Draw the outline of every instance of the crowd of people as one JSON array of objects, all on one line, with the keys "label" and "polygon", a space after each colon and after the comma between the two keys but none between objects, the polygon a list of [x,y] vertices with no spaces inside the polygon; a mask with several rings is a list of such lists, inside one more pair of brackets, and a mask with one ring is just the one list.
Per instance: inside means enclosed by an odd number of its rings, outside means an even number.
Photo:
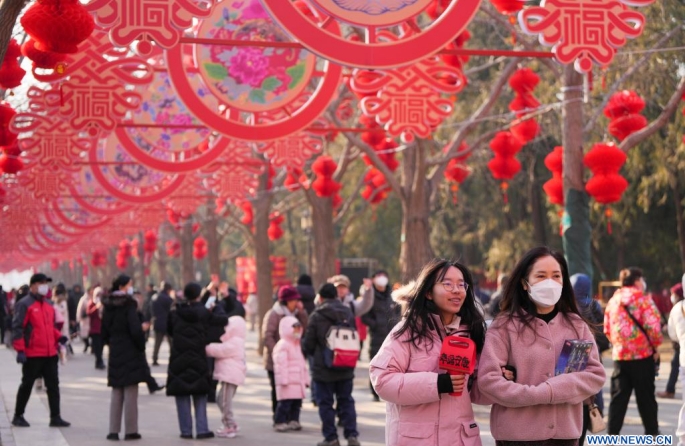
[{"label": "crowd of people", "polygon": [[[353,388],[355,367],[368,334],[370,397],[387,404],[385,440],[387,445],[481,444],[479,426],[474,417],[473,404],[491,405],[490,430],[499,446],[582,445],[588,429],[593,430],[592,412],[605,410],[602,390],[606,380],[601,354],[610,350],[614,361],[606,430],[610,434],[620,434],[633,389],[646,435],[660,435],[655,383],[659,368],[664,317],[648,294],[643,272],[636,267],[620,271],[621,284],[604,308],[593,295],[591,278],[584,274],[570,275],[563,255],[541,246],[526,253],[513,269],[498,279],[498,289],[484,308],[471,271],[463,264],[437,258],[427,263],[412,283],[391,285],[387,271],[377,270],[354,294],[349,277],[337,274],[316,290],[307,274],[300,277],[293,286],[280,286],[261,324],[260,349],[271,388],[272,428],[278,433],[301,431],[300,412],[308,395],[318,411],[323,439],[317,446],[339,446],[339,426],[349,446],[360,445]],[[37,272],[28,285],[8,294],[0,288],[3,343],[10,338],[23,372],[12,422],[15,427],[29,427],[24,412],[36,379],[43,379],[49,403],[51,427],[70,426],[60,415],[58,361],[73,353],[71,340],[79,336],[93,355],[95,370],[106,370],[111,396],[108,440],[119,440],[123,425],[124,440],[138,440],[138,386],[145,382],[151,394],[164,389],[175,401],[181,438],[234,438],[240,430],[233,398],[247,378],[245,337],[257,324],[256,296],[250,296],[244,306],[230,285],[214,280],[206,287],[190,282],[181,291],[164,281],[157,291],[151,284],[144,294],[135,290],[131,277],[118,275],[110,286],[67,289],[61,283],[50,289],[51,278]],[[451,339],[469,338],[477,355],[476,367],[470,373],[448,373],[440,368],[443,345]],[[682,283],[671,288],[673,308],[668,319],[668,333],[675,346],[685,341],[685,312]],[[171,347],[166,382],[160,386],[152,376],[146,353],[146,341],[153,336],[152,367],[159,366],[159,350],[165,339]],[[558,369],[559,360],[572,340],[589,344],[573,372]],[[678,375],[685,380],[685,360],[677,350],[667,388],[657,395],[673,399]],[[222,427],[212,432],[207,421],[207,404],[215,401],[221,412]],[[675,435],[685,444],[685,403]],[[108,346],[106,362],[102,351]]]}]

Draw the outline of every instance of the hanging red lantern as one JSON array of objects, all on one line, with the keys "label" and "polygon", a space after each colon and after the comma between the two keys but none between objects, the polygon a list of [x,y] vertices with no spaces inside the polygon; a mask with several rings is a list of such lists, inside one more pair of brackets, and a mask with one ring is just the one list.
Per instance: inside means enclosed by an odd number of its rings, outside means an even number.
[{"label": "hanging red lantern", "polygon": [[498,132],[490,143],[490,147],[495,154],[494,158],[488,162],[488,166],[494,178],[502,181],[500,187],[503,192],[503,196],[505,203],[509,202],[507,193],[508,187],[507,181],[514,177],[521,169],[521,163],[514,157],[521,149],[523,144],[519,139],[510,132]]},{"label": "hanging red lantern", "polygon": [[21,83],[26,71],[20,67],[18,59],[21,55],[21,48],[15,39],[11,39],[7,49],[3,63],[0,66],[0,87],[7,89],[17,88]]},{"label": "hanging red lantern", "polygon": [[498,132],[490,143],[490,147],[496,155],[506,158],[515,156],[523,147],[523,143],[510,132]]},{"label": "hanging red lantern", "polygon": [[284,231],[282,229],[280,225],[284,222],[284,218],[280,213],[275,213],[270,216],[270,222],[269,227],[267,232],[269,240],[274,241],[279,240],[284,235]]},{"label": "hanging red lantern", "polygon": [[563,171],[563,147],[558,146],[546,156],[544,161],[545,165],[552,173],[553,177],[543,185],[543,189],[547,195],[551,203],[563,206],[564,202],[563,181],[562,175]]},{"label": "hanging red lantern", "polygon": [[634,133],[646,127],[649,121],[643,115],[637,114],[633,114],[616,118],[611,121],[608,128],[610,134],[615,137],[620,141],[622,141],[633,133]]},{"label": "hanging red lantern", "polygon": [[50,51],[61,53],[72,54],[78,52],[78,45],[91,35],[95,26],[93,18],[79,0],[39,0],[26,10],[20,21],[25,30],[36,42],[35,47],[42,51]]},{"label": "hanging red lantern", "polygon": [[337,169],[337,165],[333,159],[329,156],[324,155],[317,158],[312,165],[312,170],[317,177],[311,186],[312,188],[319,197],[331,197],[337,193],[341,189],[341,185],[333,180],[333,175]]},{"label": "hanging red lantern", "polygon": [[0,146],[8,146],[12,144],[16,141],[18,135],[9,129],[10,122],[15,115],[16,115],[16,111],[8,104],[4,102],[0,102]]},{"label": "hanging red lantern", "polygon": [[284,181],[284,187],[291,191],[296,191],[300,189],[301,185],[299,179],[303,174],[302,170],[296,167],[288,169],[288,172]]},{"label": "hanging red lantern", "polygon": [[11,146],[2,147],[2,154],[0,154],[0,171],[6,174],[15,174],[24,168],[23,162],[19,156],[21,152],[17,140]]},{"label": "hanging red lantern", "polygon": [[193,257],[197,260],[202,260],[207,256],[208,252],[207,241],[201,235],[194,240],[193,245]]},{"label": "hanging red lantern", "polygon": [[500,14],[507,15],[511,15],[515,14],[521,10],[525,4],[525,1],[521,0],[490,0],[493,5],[497,10]]},{"label": "hanging red lantern", "polygon": [[540,79],[538,75],[530,68],[522,68],[513,73],[509,80],[509,84],[512,90],[522,95],[532,93],[539,83]]},{"label": "hanging red lantern", "polygon": [[119,269],[122,270],[126,269],[128,267],[129,259],[132,254],[132,248],[130,243],[126,238],[119,243],[119,250],[116,257],[116,264]]},{"label": "hanging red lantern", "polygon": [[645,102],[634,90],[623,90],[612,95],[603,111],[605,116],[610,119],[614,119],[623,116],[640,113],[645,108]]},{"label": "hanging red lantern", "polygon": [[138,260],[139,258],[139,240],[136,236],[131,242],[130,247],[131,251],[131,255],[134,259]]},{"label": "hanging red lantern", "polygon": [[374,117],[367,116],[362,114],[359,118],[360,123],[364,128],[368,128],[369,130],[361,133],[361,139],[367,144],[372,147],[374,147],[384,142],[386,137],[385,134],[385,130],[376,122]]},{"label": "hanging red lantern", "polygon": [[343,200],[339,193],[337,193],[333,196],[332,201],[332,205],[334,209],[336,209],[340,207],[343,203]]},{"label": "hanging red lantern", "polygon": [[612,95],[604,109],[604,113],[610,120],[609,129],[609,133],[621,141],[630,135],[646,127],[648,123],[647,119],[643,116],[639,114],[645,107],[645,102],[635,91],[629,90],[625,90]]},{"label": "hanging red lantern", "polygon": [[584,164],[592,171],[593,176],[586,184],[586,191],[598,202],[606,205],[605,214],[608,220],[607,230],[611,235],[611,220],[612,212],[608,205],[612,203],[620,200],[623,193],[628,186],[628,182],[619,173],[620,170],[627,158],[626,154],[612,143],[606,144],[602,143],[598,143],[586,154],[583,160]]},{"label": "hanging red lantern", "polygon": [[516,114],[519,117],[536,109],[540,107],[540,103],[532,94],[528,94],[518,95],[511,101],[509,105],[509,109],[514,112],[520,112]]},{"label": "hanging red lantern", "polygon": [[540,127],[536,120],[532,118],[530,118],[522,121],[516,119],[510,128],[511,133],[518,139],[525,144],[535,139],[540,131]]},{"label": "hanging red lantern", "polygon": [[171,240],[166,242],[166,252],[168,256],[172,258],[176,258],[180,256],[181,250],[180,242],[177,240]]},{"label": "hanging red lantern", "polygon": [[247,226],[252,226],[253,222],[253,210],[251,202],[246,200],[246,201],[241,202],[240,207],[243,212],[243,216],[240,222]]},{"label": "hanging red lantern", "polygon": [[34,68],[51,69],[59,69],[59,65],[64,63],[67,57],[67,54],[48,51],[41,51],[35,47],[35,40],[28,38],[21,47],[21,53],[26,57],[31,60]]},{"label": "hanging red lantern", "polygon": [[59,269],[60,265],[60,261],[56,259],[52,259],[51,262],[51,269],[54,271]]}]

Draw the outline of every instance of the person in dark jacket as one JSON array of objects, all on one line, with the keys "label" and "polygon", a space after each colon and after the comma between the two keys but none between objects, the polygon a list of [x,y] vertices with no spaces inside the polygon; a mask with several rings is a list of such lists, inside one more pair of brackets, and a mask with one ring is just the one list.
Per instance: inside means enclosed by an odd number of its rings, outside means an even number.
[{"label": "person in dark jacket", "polygon": [[210,326],[225,326],[229,320],[224,316],[213,315],[201,302],[202,286],[191,282],[184,287],[183,294],[185,302],[177,303],[175,310],[170,312],[167,326],[169,336],[173,337],[166,387],[167,396],[175,396],[181,438],[192,439],[191,396],[195,411],[196,439],[214,438],[214,433],[209,430],[206,411],[211,378],[204,347],[209,343],[208,330]]},{"label": "person in dark jacket", "polygon": [[1,284],[0,287],[0,343],[5,344],[5,325],[7,313],[8,306],[8,302],[7,293],[3,289]]},{"label": "person in dark jacket", "polygon": [[302,303],[307,314],[310,315],[314,311],[315,307],[314,300],[316,296],[316,293],[312,283],[312,280],[310,276],[306,274],[301,274],[298,279],[296,288],[299,293],[301,297]]},{"label": "person in dark jacket", "polygon": [[132,281],[130,277],[122,274],[114,280],[110,293],[102,299],[104,307],[102,319],[101,333],[103,343],[109,346],[108,371],[108,386],[112,388],[110,406],[110,420],[108,440],[119,440],[119,430],[120,432],[123,413],[125,421],[125,440],[136,440],[142,438],[138,431],[138,383],[146,381],[147,369],[147,364],[145,356],[145,338],[137,312],[137,303],[134,299]]},{"label": "person in dark jacket", "polygon": [[352,327],[356,327],[354,317],[349,306],[342,303],[337,297],[337,290],[333,284],[327,283],[320,288],[319,293],[323,303],[311,314],[302,345],[303,352],[308,357],[313,357],[313,364],[311,370],[312,379],[316,382],[318,409],[322,425],[322,432],[325,439],[316,446],[339,446],[338,434],[335,422],[336,410],[332,404],[337,400],[337,413],[344,428],[344,434],[349,446],[359,446],[355,404],[352,394],[354,375],[354,368],[333,368],[327,367],[324,358],[324,350],[329,329],[334,325],[345,323]]},{"label": "person in dark jacket", "polygon": [[[383,270],[379,270],[373,274],[372,279],[374,291],[374,297],[373,306],[370,311],[361,317],[361,320],[368,328],[370,340],[369,353],[370,360],[373,359],[381,347],[385,339],[393,327],[391,324],[393,317],[393,301],[391,295],[391,290],[388,285],[389,281],[387,272]],[[369,380],[369,387],[374,400],[378,402],[380,400]]]},{"label": "person in dark jacket", "polygon": [[159,366],[158,359],[160,348],[165,335],[171,350],[172,340],[168,335],[167,324],[169,314],[174,300],[169,295],[173,288],[171,284],[163,281],[160,286],[161,291],[152,297],[152,311],[154,338],[153,361],[153,366]]},{"label": "person in dark jacket", "polygon": [[68,297],[67,302],[68,307],[69,321],[70,333],[73,334],[77,332],[77,313],[76,315],[79,300],[83,294],[83,291],[80,285],[76,284],[72,288],[68,293]]},{"label": "person in dark jacket", "polygon": [[13,348],[17,353],[17,363],[22,364],[22,379],[17,393],[15,409],[12,425],[19,427],[30,427],[23,415],[30,396],[36,378],[43,377],[46,386],[50,413],[50,427],[67,427],[71,424],[62,419],[60,413],[60,398],[58,372],[58,342],[65,345],[68,339],[63,339],[55,324],[55,309],[46,297],[49,290],[48,284],[52,279],[41,273],[35,273],[30,279],[30,286],[28,294],[15,304],[12,331]]}]

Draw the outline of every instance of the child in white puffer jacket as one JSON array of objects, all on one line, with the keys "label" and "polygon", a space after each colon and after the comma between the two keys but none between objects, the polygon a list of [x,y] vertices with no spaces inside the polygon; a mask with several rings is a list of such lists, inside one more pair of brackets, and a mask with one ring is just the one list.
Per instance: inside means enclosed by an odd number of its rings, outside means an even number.
[{"label": "child in white puffer jacket", "polygon": [[233,399],[238,387],[244,384],[246,376],[245,344],[246,330],[245,320],[239,316],[232,316],[228,320],[224,335],[221,336],[221,343],[211,343],[205,347],[207,355],[216,358],[213,376],[221,385],[217,400],[222,416],[223,427],[217,430],[217,437],[232,438],[237,435],[238,428],[233,411]]}]

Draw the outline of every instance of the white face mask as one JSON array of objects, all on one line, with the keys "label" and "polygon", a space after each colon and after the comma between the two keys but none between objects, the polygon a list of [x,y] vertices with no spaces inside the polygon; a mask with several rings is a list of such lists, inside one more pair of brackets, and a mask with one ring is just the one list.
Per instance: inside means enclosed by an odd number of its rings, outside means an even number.
[{"label": "white face mask", "polygon": [[380,275],[373,279],[373,283],[377,286],[381,288],[382,288],[386,287],[389,281],[388,277]]},{"label": "white face mask", "polygon": [[38,286],[38,291],[37,289],[38,294],[42,295],[43,296],[47,295],[47,294],[49,290],[49,286],[46,284],[42,284]]},{"label": "white face mask", "polygon": [[302,333],[300,332],[293,332],[293,338],[297,340],[301,339]]},{"label": "white face mask", "polygon": [[552,279],[547,279],[532,285],[528,284],[529,288],[528,292],[533,301],[543,306],[554,306],[559,300],[561,296],[563,285]]},{"label": "white face mask", "polygon": [[133,295],[134,290],[133,286],[129,286],[126,291],[128,295]]}]

